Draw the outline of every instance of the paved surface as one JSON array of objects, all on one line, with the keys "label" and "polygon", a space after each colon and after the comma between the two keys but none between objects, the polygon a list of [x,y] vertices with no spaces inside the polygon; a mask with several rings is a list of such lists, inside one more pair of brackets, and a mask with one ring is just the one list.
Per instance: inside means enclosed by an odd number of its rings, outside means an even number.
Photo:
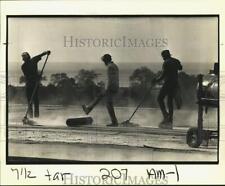
[{"label": "paved surface", "polygon": [[[211,141],[208,147],[202,146],[196,149],[190,148],[186,143],[186,133],[189,127],[197,126],[197,114],[196,110],[186,110],[184,109],[175,111],[174,126],[174,130],[158,129],[158,124],[162,118],[159,109],[144,108],[140,108],[132,119],[133,125],[129,125],[125,127],[106,127],[110,120],[105,107],[97,106],[90,115],[94,120],[93,125],[73,128],[68,128],[66,125],[67,118],[84,116],[82,109],[77,106],[70,106],[66,107],[54,105],[40,105],[41,117],[36,121],[39,126],[23,126],[21,121],[24,115],[26,109],[26,105],[9,105],[9,120],[8,124],[9,150],[9,156],[22,157],[41,158],[89,161],[183,161],[217,161],[217,141]],[[205,128],[217,128],[217,113],[213,110],[204,116],[204,124]],[[126,121],[135,108],[118,108],[117,106],[116,111],[119,122]]]},{"label": "paved surface", "polygon": [[216,142],[211,142],[208,147],[202,146],[199,148],[190,148],[186,143],[186,133],[187,129],[183,128],[176,128],[172,130],[146,127],[115,127],[93,126],[83,126],[74,128],[51,126],[31,126],[13,125],[11,124],[9,128],[9,155],[14,156],[21,156],[38,157],[60,159],[76,160],[95,161],[177,161],[217,161],[217,155]]}]

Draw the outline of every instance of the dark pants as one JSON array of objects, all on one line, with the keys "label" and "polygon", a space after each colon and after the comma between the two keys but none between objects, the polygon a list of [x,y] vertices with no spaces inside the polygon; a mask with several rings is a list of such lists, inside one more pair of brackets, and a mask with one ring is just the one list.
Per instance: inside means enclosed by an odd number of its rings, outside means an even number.
[{"label": "dark pants", "polygon": [[[34,106],[34,117],[39,117],[39,103],[38,92],[39,86],[40,85],[36,85],[36,82],[28,82],[26,85],[26,94],[28,103],[28,107],[29,107],[28,113],[31,118],[33,117],[33,104]],[[33,100],[32,98],[32,94],[35,94],[33,96]],[[35,90],[35,85],[36,86],[37,86],[36,89],[36,91]],[[35,93],[32,92],[34,92],[35,91],[36,92]],[[32,104],[31,102],[32,101]]]},{"label": "dark pants", "polygon": [[[158,101],[162,114],[165,120],[167,117],[171,122],[173,119],[173,101],[176,94],[177,87],[177,83],[164,83],[164,84],[161,89],[158,96]],[[167,95],[167,99],[168,113],[166,108],[165,105],[164,100]]]}]

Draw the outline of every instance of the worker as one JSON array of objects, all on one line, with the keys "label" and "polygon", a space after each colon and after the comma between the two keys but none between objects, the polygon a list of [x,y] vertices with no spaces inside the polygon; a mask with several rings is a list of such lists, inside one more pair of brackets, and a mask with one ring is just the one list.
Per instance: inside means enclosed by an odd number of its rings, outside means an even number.
[{"label": "worker", "polygon": [[92,103],[87,106],[86,105],[82,105],[82,107],[85,113],[87,114],[91,112],[91,111],[98,103],[104,96],[106,100],[106,106],[112,123],[107,125],[107,126],[111,126],[114,127],[118,126],[118,122],[115,114],[113,102],[114,102],[114,98],[117,93],[119,89],[119,70],[117,66],[112,60],[112,58],[110,54],[106,54],[102,56],[101,59],[107,67],[107,77],[108,83],[107,81],[107,86],[106,90],[97,97]]},{"label": "worker", "polygon": [[29,107],[28,113],[30,118],[33,118],[33,104],[34,106],[34,117],[39,117],[39,99],[38,95],[39,83],[41,77],[39,77],[38,70],[38,63],[44,55],[49,55],[50,53],[50,51],[46,51],[36,56],[31,58],[29,53],[27,52],[23,52],[22,55],[22,59],[24,62],[21,67],[23,73],[25,77],[26,83],[26,96],[28,103],[28,109]]},{"label": "worker", "polygon": [[[172,128],[173,118],[173,101],[176,94],[176,92],[178,88],[178,70],[182,70],[182,66],[179,60],[172,57],[169,50],[163,50],[161,53],[162,59],[163,57],[164,62],[162,66],[162,74],[157,78],[153,78],[153,83],[156,83],[160,81],[164,80],[164,82],[158,96],[158,102],[163,116],[163,120],[160,122],[159,127],[162,128]],[[164,99],[167,95],[167,102],[168,112],[167,110],[164,103]]]}]

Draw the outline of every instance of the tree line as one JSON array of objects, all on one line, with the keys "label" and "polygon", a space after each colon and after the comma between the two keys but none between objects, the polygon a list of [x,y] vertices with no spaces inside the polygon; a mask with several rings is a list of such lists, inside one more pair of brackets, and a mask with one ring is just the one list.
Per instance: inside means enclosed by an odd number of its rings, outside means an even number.
[{"label": "tree line", "polygon": [[[93,70],[89,70],[81,69],[78,74],[73,77],[68,77],[67,73],[59,73],[51,74],[49,82],[47,85],[43,85],[41,82],[48,79],[44,76],[42,77],[40,84],[39,91],[40,103],[47,104],[75,105],[80,105],[86,103],[90,101],[100,93],[104,83],[103,81],[96,81],[99,75]],[[129,87],[120,87],[119,91],[115,99],[115,106],[136,106],[140,101],[150,87],[152,79],[160,74],[161,72],[154,73],[152,70],[144,66],[134,70],[129,78]],[[179,79],[180,89],[183,105],[183,106],[187,107],[191,107],[195,106],[196,94],[197,78],[182,71],[179,75]],[[26,103],[25,86],[18,86],[8,85],[8,99],[9,103]],[[158,107],[157,101],[157,97],[160,85],[156,85],[148,95],[143,105],[145,107]],[[26,79],[22,75],[19,80],[20,84],[24,84]]]}]

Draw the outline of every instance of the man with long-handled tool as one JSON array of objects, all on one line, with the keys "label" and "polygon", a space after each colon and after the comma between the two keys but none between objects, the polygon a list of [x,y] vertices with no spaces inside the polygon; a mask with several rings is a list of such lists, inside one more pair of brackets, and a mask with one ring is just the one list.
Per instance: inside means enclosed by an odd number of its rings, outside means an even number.
[{"label": "man with long-handled tool", "polygon": [[[160,90],[158,97],[158,101],[163,117],[162,123],[161,121],[158,127],[163,128],[172,128],[173,118],[173,102],[178,86],[178,70],[182,70],[182,66],[179,60],[172,57],[169,50],[164,50],[160,53],[164,61],[162,68],[162,74],[157,78],[153,79],[153,84],[162,80],[164,80],[163,86]],[[167,110],[164,103],[164,99],[167,95],[167,100],[168,112]]]},{"label": "man with long-handled tool", "polygon": [[104,97],[106,98],[106,106],[111,119],[111,121],[112,123],[106,126],[113,126],[111,127],[118,126],[118,122],[115,113],[113,103],[113,99],[119,89],[119,70],[117,66],[112,60],[111,55],[107,54],[106,54],[102,56],[102,60],[105,64],[107,67],[107,76],[108,80],[107,87],[106,91],[97,97],[92,103],[87,106],[86,105],[82,105],[82,107],[85,113],[87,114],[91,112],[94,107],[98,104],[100,100]]},{"label": "man with long-handled tool", "polygon": [[[39,103],[38,90],[41,77],[45,66],[49,55],[50,55],[50,51],[46,51],[36,56],[31,58],[28,52],[23,52],[22,54],[22,58],[24,62],[21,67],[22,70],[26,80],[26,95],[28,103],[28,107],[27,110],[23,119],[23,123],[26,124],[30,123],[27,117],[28,113],[30,118],[33,118],[33,104],[34,106],[34,117],[39,117]],[[47,55],[45,62],[39,75],[38,72],[38,63],[44,55]]]}]

